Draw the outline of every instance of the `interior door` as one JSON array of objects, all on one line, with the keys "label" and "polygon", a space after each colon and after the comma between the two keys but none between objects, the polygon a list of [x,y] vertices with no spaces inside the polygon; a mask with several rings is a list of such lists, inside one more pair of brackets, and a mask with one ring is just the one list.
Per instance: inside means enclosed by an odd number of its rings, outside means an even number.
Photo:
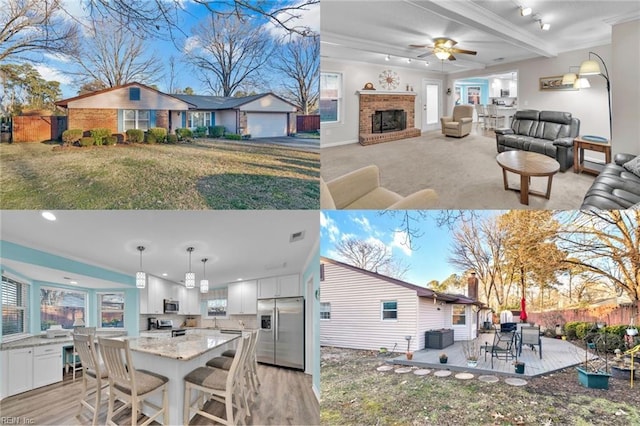
[{"label": "interior door", "polygon": [[441,91],[442,83],[438,80],[432,80],[424,79],[422,86],[422,124],[421,128],[422,132],[436,130],[439,128],[439,121],[442,109]]}]

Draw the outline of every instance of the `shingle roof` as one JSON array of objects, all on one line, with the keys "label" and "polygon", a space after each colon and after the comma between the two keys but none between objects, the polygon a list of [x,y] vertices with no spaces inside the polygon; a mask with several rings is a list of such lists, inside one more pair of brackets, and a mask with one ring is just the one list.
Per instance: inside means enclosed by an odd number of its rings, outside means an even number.
[{"label": "shingle roof", "polygon": [[234,109],[258,99],[270,95],[290,104],[291,103],[269,92],[270,93],[266,93],[240,97],[224,97],[218,96],[196,95],[177,94],[171,95],[177,98],[196,106],[196,109],[207,110],[213,110]]}]

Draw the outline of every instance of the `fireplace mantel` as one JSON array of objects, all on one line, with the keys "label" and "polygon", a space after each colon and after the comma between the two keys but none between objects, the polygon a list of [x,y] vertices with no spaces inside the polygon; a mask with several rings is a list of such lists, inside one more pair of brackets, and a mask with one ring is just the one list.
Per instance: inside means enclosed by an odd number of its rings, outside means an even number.
[{"label": "fireplace mantel", "polygon": [[398,95],[417,96],[417,92],[407,91],[393,91],[373,90],[359,90],[355,92],[359,95]]}]

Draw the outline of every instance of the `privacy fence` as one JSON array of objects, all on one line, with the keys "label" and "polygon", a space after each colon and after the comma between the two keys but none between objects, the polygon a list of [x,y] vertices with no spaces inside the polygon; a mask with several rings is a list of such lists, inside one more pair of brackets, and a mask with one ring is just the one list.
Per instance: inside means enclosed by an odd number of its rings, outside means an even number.
[{"label": "privacy fence", "polygon": [[296,119],[296,124],[297,132],[310,132],[319,131],[320,127],[320,115],[298,115]]},{"label": "privacy fence", "polygon": [[568,322],[576,321],[591,322],[604,322],[608,325],[628,325],[633,317],[635,326],[640,325],[640,301],[636,302],[618,306],[611,305],[592,307],[528,313],[528,321],[548,327],[554,327],[556,323],[562,325]]}]

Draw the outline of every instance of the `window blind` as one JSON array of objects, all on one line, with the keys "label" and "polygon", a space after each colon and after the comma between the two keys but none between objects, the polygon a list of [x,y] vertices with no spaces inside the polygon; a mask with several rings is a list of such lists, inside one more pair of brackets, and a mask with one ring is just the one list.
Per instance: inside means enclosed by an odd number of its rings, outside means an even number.
[{"label": "window blind", "polygon": [[28,285],[17,281],[2,275],[2,335],[7,336],[26,333],[29,320],[28,313]]}]

